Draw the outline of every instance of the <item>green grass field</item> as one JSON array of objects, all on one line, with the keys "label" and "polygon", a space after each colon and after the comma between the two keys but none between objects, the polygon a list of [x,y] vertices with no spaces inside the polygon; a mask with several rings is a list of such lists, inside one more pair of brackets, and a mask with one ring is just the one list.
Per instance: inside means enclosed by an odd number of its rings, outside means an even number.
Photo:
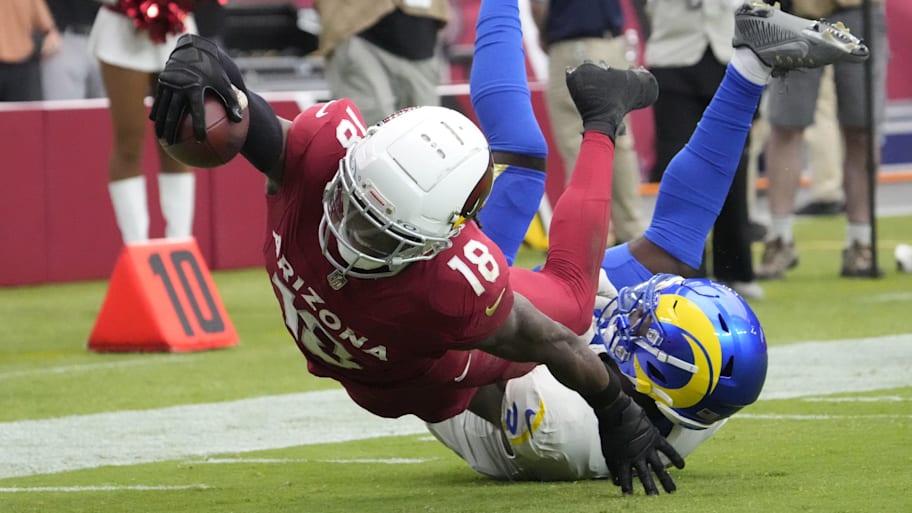
[{"label": "green grass field", "polygon": [[[872,338],[867,352],[864,342],[842,360],[878,361],[887,335],[892,346],[882,362],[892,375],[878,366],[855,372],[832,362],[826,348],[797,366],[796,376],[831,373],[833,380],[871,385],[827,393],[798,378],[788,399],[764,399],[735,417],[712,439],[688,458],[686,469],[673,472],[680,490],[670,497],[625,497],[608,482],[548,483],[501,483],[478,476],[447,449],[406,421],[406,434],[388,437],[397,421],[375,421],[363,434],[344,437],[344,422],[307,421],[325,410],[282,407],[320,390],[333,399],[341,396],[335,383],[308,376],[303,358],[286,332],[264,271],[252,270],[213,273],[220,295],[241,338],[240,345],[229,349],[185,354],[94,354],[84,347],[107,288],[105,282],[0,289],[0,512],[421,512],[716,512],[911,512],[912,454],[912,274],[896,273],[891,253],[897,242],[912,242],[912,216],[879,219],[880,259],[886,275],[880,280],[838,278],[843,218],[801,220],[795,228],[802,264],[781,281],[765,284],[767,299],[752,303],[767,331],[771,352],[808,341],[828,341],[834,349],[844,340]],[[198,454],[215,437],[260,427],[292,441],[261,449],[229,448],[214,454]],[[132,464],[91,456],[93,446],[145,452]],[[154,435],[154,443],[129,446],[136,433]],[[519,264],[534,265],[542,255],[526,250]],[[272,405],[256,415],[243,414],[251,403]],[[219,403],[227,403],[237,416],[217,416]],[[336,436],[349,441],[315,443]]]}]

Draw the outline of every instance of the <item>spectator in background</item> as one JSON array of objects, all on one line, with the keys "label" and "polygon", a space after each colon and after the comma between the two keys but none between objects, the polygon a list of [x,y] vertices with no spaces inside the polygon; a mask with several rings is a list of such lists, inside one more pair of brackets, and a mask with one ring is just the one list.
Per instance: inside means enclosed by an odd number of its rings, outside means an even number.
[{"label": "spectator in background", "polygon": [[440,101],[437,89],[439,82],[439,61],[435,57],[439,31],[447,23],[449,6],[447,0],[361,0],[355,1],[317,0],[315,6],[320,16],[322,28],[320,33],[318,53],[326,57],[326,78],[333,98],[347,97],[354,101],[368,124],[374,124],[391,113],[406,107],[439,105]]},{"label": "spectator in background", "polygon": [[[800,16],[820,17],[843,22],[870,44],[873,91],[865,92],[865,64],[841,63],[833,65],[836,89],[838,117],[844,144],[843,179],[847,220],[845,247],[842,256],[841,276],[879,276],[881,272],[873,264],[870,192],[867,169],[868,124],[866,94],[873,95],[875,144],[879,144],[878,131],[884,116],[886,99],[887,31],[884,7],[881,0],[872,0],[872,33],[867,35],[860,0],[792,0],[792,12]],[[771,223],[758,273],[760,279],[777,279],[782,277],[786,270],[798,264],[798,258],[793,235],[795,197],[803,167],[803,137],[805,129],[814,123],[814,108],[820,88],[822,70],[810,70],[804,73],[773,80],[770,87],[769,121],[771,129],[767,150]],[[875,166],[879,164],[880,156],[877,150]]]},{"label": "spectator in background", "polygon": [[[646,64],[659,82],[660,96],[653,108],[656,130],[656,162],[651,174],[651,181],[659,181],[670,161],[684,146],[693,132],[723,77],[732,53],[731,41],[734,31],[734,13],[740,4],[740,0],[655,0],[650,3],[651,33],[646,45]],[[747,156],[744,152],[725,202],[712,230],[712,258],[713,274],[718,281],[725,283],[748,299],[761,299],[765,292],[756,282],[751,257],[747,194]]]},{"label": "spectator in background", "polygon": [[104,97],[105,93],[98,62],[91,54],[88,49],[89,34],[100,4],[93,0],[46,0],[61,37],[60,52],[42,61],[41,68],[43,99],[48,100],[76,99]]},{"label": "spectator in background", "polygon": [[[815,124],[805,131],[804,141],[806,152],[805,170],[811,173],[811,201],[796,211],[796,215],[820,216],[835,215],[845,211],[845,203],[842,184],[843,153],[841,135],[836,112],[835,86],[833,79],[832,67],[824,67],[822,79],[815,114]],[[756,242],[765,241],[768,229],[763,223],[757,221],[756,191],[756,180],[759,175],[760,156],[765,151],[769,135],[769,126],[767,110],[768,97],[766,93],[759,109],[763,114],[755,119],[750,138],[751,142],[748,152],[748,210],[751,221],[751,241]]]},{"label": "spectator in background", "polygon": [[[750,238],[752,242],[761,242],[765,239],[767,228],[760,220],[759,209],[757,205],[758,192],[757,185],[757,179],[761,172],[761,164],[769,131],[769,127],[764,115],[755,116],[748,138],[749,142],[746,148],[747,153],[746,180],[748,213],[750,230]],[[758,112],[763,113],[769,96],[765,92],[759,104]]]},{"label": "spectator in background", "polygon": [[196,2],[193,13],[199,35],[211,39],[221,46],[224,42],[223,37],[227,20],[227,12],[224,5],[229,0],[204,0]]},{"label": "spectator in background", "polygon": [[[109,108],[113,127],[113,147],[109,165],[109,190],[117,223],[124,243],[142,242],[149,238],[149,216],[145,177],[142,168],[142,156],[148,122],[145,98],[151,94],[158,74],[163,68],[179,34],[196,30],[192,16],[161,16],[154,21],[146,17],[137,0],[114,1],[99,10],[90,35],[89,48],[101,64],[102,77],[110,104]],[[166,223],[165,237],[180,238],[191,237],[195,198],[195,176],[190,168],[167,155],[162,148],[156,145],[159,159],[158,185],[161,210]],[[173,5],[180,14],[190,1],[150,0],[162,12],[174,13],[169,9]]]},{"label": "spectator in background", "polygon": [[845,195],[843,189],[843,143],[837,114],[836,93],[832,65],[823,69],[813,125],[805,131],[804,142],[806,149],[806,167],[811,172],[811,200],[796,211],[796,215],[810,215],[814,216],[835,215],[845,212]]},{"label": "spectator in background", "polygon": [[[564,82],[565,70],[585,60],[602,61],[612,67],[623,69],[636,64],[636,56],[627,55],[629,48],[623,34],[624,19],[620,0],[533,0],[531,5],[533,17],[539,29],[541,46],[549,56],[548,88],[546,97],[551,126],[567,175],[568,183],[579,152],[582,130],[580,118]],[[614,159],[614,178],[612,194],[611,223],[615,241],[621,243],[632,240],[644,233],[639,191],[641,177],[639,163],[629,125],[626,134],[617,138]]]},{"label": "spectator in background", "polygon": [[45,0],[3,0],[0,4],[0,101],[33,101],[42,99],[40,67],[39,60],[54,55],[60,48],[60,36]]}]

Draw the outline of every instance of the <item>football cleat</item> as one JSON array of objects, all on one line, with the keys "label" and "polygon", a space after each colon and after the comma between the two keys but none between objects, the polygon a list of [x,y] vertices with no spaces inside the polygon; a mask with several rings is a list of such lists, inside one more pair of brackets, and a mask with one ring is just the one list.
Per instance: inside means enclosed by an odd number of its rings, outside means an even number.
[{"label": "football cleat", "polygon": [[573,101],[582,119],[584,130],[595,130],[614,137],[623,133],[623,118],[631,111],[646,107],[654,103],[658,97],[658,85],[654,76],[646,68],[628,69],[610,68],[603,62],[596,64],[586,60],[581,65],[567,70],[566,85]]},{"label": "football cleat", "polygon": [[810,20],[783,12],[778,7],[757,1],[740,6],[735,15],[735,29],[732,44],[735,48],[746,47],[752,50],[762,62],[773,68],[773,76],[780,76],[794,69],[819,67],[839,61],[860,62],[869,58],[869,49],[860,39],[851,34],[849,28],[840,22],[830,23],[824,20]]}]

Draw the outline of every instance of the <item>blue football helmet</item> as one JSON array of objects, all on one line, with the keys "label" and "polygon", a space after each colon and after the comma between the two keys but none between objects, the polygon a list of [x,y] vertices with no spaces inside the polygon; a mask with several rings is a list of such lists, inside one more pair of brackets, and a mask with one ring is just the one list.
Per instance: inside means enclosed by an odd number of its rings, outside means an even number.
[{"label": "blue football helmet", "polygon": [[601,341],[619,368],[633,383],[637,391],[652,398],[662,413],[676,425],[692,429],[706,429],[756,401],[764,384],[767,370],[767,346],[764,333],[756,316],[744,299],[727,286],[703,278],[687,279],[676,275],[660,274],[639,285],[622,288],[615,299],[597,315],[596,341]]}]

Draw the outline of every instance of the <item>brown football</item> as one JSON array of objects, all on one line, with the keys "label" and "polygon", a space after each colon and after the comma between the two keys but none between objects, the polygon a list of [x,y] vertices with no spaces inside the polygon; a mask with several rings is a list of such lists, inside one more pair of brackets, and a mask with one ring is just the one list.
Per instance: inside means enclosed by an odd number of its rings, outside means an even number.
[{"label": "brown football", "polygon": [[197,141],[193,133],[192,118],[189,112],[184,114],[175,142],[170,145],[160,138],[159,142],[167,153],[177,160],[192,167],[211,168],[225,164],[237,155],[246,140],[249,124],[249,119],[245,101],[241,101],[243,118],[239,123],[231,122],[221,101],[215,95],[207,94],[205,100],[206,137],[204,141]]}]

